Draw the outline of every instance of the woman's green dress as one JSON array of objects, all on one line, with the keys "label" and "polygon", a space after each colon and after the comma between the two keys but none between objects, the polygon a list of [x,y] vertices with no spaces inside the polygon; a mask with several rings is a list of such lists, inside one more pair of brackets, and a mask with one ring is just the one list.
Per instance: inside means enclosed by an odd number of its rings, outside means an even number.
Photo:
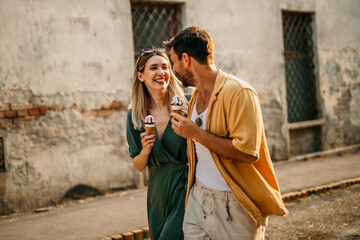
[{"label": "woman's green dress", "polygon": [[[149,179],[147,195],[147,204],[148,220],[151,238],[153,240],[172,240],[183,239],[183,233],[182,229],[184,213],[184,207],[187,183],[187,169],[186,140],[178,135],[173,131],[170,119],[160,141],[157,136],[148,161],[149,175]],[[141,153],[142,147],[140,133],[145,131],[135,130],[131,118],[131,109],[127,117],[127,140],[129,145],[130,157],[134,158]]]}]

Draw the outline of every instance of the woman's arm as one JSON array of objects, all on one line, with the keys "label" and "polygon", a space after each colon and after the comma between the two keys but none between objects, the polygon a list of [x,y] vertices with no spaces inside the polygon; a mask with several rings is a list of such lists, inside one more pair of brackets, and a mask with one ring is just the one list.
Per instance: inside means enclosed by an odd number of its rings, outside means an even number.
[{"label": "woman's arm", "polygon": [[150,153],[155,141],[155,134],[151,134],[147,132],[145,132],[140,134],[141,138],[142,138],[141,142],[143,147],[139,155],[138,155],[132,159],[133,164],[136,170],[140,172],[143,172],[147,166],[148,160]]}]

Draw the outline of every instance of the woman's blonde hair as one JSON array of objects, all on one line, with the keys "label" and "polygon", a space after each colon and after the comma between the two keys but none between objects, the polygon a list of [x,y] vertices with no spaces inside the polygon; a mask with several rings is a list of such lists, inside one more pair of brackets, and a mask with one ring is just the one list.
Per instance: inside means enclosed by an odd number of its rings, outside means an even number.
[{"label": "woman's blonde hair", "polygon": [[183,113],[186,113],[187,109],[187,100],[184,95],[182,83],[178,80],[171,69],[170,61],[164,49],[154,48],[148,51],[140,51],[140,54],[136,62],[132,83],[131,107],[132,109],[132,120],[135,129],[139,130],[143,129],[144,125],[144,119],[148,114],[148,109],[150,102],[150,95],[145,84],[138,79],[137,73],[139,72],[143,73],[145,66],[147,62],[151,57],[156,55],[161,56],[165,58],[167,62],[169,67],[170,75],[169,83],[167,88],[168,98],[168,108],[171,113],[171,107],[170,102],[174,95],[179,95],[183,102]]}]

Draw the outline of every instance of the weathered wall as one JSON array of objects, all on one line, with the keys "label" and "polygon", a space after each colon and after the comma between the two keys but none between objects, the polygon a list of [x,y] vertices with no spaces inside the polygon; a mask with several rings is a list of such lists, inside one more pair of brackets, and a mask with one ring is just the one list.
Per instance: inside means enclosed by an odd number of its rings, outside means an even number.
[{"label": "weathered wall", "polygon": [[98,1],[89,3],[88,1],[16,1],[0,0],[0,40],[0,136],[4,138],[6,167],[6,172],[1,174],[0,208],[2,213],[32,209],[57,202],[65,195],[67,191],[77,185],[86,185],[103,191],[115,188],[134,186],[136,182],[126,143],[125,128],[126,111],[129,104],[129,92],[133,66],[132,26],[129,1]]},{"label": "weathered wall", "polygon": [[287,119],[285,65],[283,53],[282,24],[281,10],[315,12],[316,38],[318,50],[319,102],[321,106],[322,117],[326,120],[322,133],[323,150],[355,144],[360,142],[359,120],[360,116],[360,105],[356,103],[359,98],[360,65],[359,60],[360,38],[360,30],[358,26],[360,21],[360,2],[355,0],[345,1],[284,0],[270,1],[265,0],[243,1],[228,0],[225,5],[223,1],[213,1],[210,5],[207,0],[186,1],[186,26],[198,25],[210,31],[215,43],[215,58],[217,67],[229,72],[251,83],[259,93],[261,102],[268,143],[273,160],[282,160],[290,157],[290,137]]},{"label": "weathered wall", "polygon": [[318,2],[317,9],[318,52],[319,56],[320,93],[323,104],[323,115],[326,121],[323,133],[324,150],[360,143],[360,52],[360,2],[355,0],[343,1],[338,1],[334,0],[328,1],[323,0]]},{"label": "weathered wall", "polygon": [[[272,157],[276,160],[288,158],[288,139],[286,97],[285,72],[284,67],[284,58],[282,54],[283,45],[282,34],[282,26],[281,11],[282,5],[280,1],[268,1],[264,0],[246,1],[228,1],[228,5],[220,1],[214,1],[214,4],[210,4],[205,0],[199,1],[191,1],[187,6],[188,25],[199,25],[209,30],[215,43],[215,58],[217,67],[229,72],[249,82],[257,91],[260,97],[267,138]],[[213,14],[198,14],[197,9],[203,9],[202,12],[210,12]]]}]

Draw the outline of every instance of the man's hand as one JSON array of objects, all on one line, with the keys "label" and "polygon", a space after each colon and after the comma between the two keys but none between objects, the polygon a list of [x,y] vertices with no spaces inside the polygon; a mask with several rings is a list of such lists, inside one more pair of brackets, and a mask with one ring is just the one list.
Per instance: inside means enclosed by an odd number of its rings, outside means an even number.
[{"label": "man's hand", "polygon": [[189,119],[180,115],[175,113],[171,113],[172,119],[172,127],[177,134],[185,138],[191,138],[196,141],[208,148],[210,150],[225,158],[246,163],[252,163],[256,161],[256,157],[246,154],[236,149],[232,144],[232,139],[227,138],[223,138],[208,132],[199,127],[193,122]]},{"label": "man's hand", "polygon": [[172,118],[171,120],[172,124],[172,127],[175,133],[185,138],[189,138],[196,139],[197,135],[199,135],[201,131],[204,131],[201,128],[196,125],[196,124],[186,117],[180,115],[175,113],[172,113],[170,114]]}]

